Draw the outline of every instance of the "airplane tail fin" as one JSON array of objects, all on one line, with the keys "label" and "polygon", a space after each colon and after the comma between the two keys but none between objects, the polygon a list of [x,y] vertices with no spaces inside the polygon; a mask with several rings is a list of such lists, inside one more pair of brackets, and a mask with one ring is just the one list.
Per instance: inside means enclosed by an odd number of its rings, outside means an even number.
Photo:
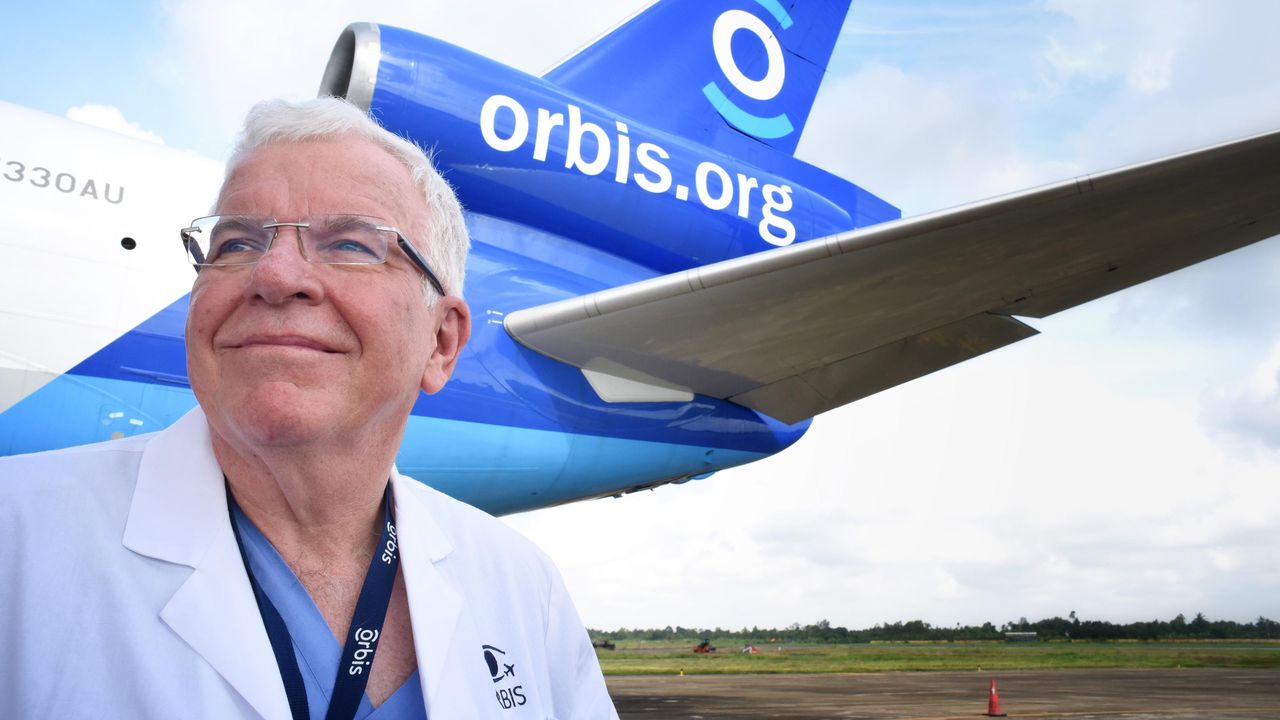
[{"label": "airplane tail fin", "polygon": [[851,0],[659,0],[544,74],[544,78],[583,98],[609,106],[630,117],[713,146],[739,146],[744,135],[787,154],[793,154],[815,98]]}]

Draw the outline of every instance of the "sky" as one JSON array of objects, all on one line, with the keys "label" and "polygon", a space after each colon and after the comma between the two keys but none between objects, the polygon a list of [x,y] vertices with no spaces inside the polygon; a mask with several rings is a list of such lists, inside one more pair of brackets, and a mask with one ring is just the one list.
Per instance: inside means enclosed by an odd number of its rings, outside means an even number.
[{"label": "sky", "polygon": [[[1125,622],[1201,612],[1214,619],[1280,618],[1280,240],[1273,239],[1043,320],[1037,337],[821,415],[801,442],[778,456],[679,486],[519,515],[506,519],[552,554],[589,627],[776,627],[822,620],[855,628],[916,618],[941,626],[1066,615]],[[885,197],[913,215],[1280,127],[1279,4],[1264,0],[855,2],[796,155]],[[282,0],[135,0],[117,3],[27,3],[5,12],[9,33],[0,53],[0,99],[224,159],[244,111],[258,98],[314,96],[330,48],[342,28],[352,21],[384,22],[431,34],[536,75],[646,3],[638,0],[312,2],[304,14]]]}]

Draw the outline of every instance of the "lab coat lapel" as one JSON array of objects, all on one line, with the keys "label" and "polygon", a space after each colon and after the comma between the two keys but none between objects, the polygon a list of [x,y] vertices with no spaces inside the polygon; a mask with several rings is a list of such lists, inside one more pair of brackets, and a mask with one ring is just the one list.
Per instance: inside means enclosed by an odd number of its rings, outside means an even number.
[{"label": "lab coat lapel", "polygon": [[198,407],[150,442],[143,456],[123,541],[133,552],[195,569],[162,608],[160,618],[215,669],[260,715],[269,720],[288,720],[291,716],[276,662],[230,526],[222,474],[213,455],[205,417]]},{"label": "lab coat lapel", "polygon": [[428,717],[444,719],[485,717],[490,714],[491,691],[476,692],[475,678],[489,680],[480,643],[463,618],[463,597],[440,567],[453,549],[452,543],[432,517],[431,510],[418,488],[410,487],[418,481],[397,474],[393,476],[397,532],[400,541],[401,567],[405,580],[419,670]]}]

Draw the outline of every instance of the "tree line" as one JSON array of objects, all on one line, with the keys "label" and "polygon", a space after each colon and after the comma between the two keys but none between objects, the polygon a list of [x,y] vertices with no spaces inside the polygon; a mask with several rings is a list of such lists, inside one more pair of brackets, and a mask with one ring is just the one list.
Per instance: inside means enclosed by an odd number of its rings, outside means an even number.
[{"label": "tree line", "polygon": [[878,624],[871,628],[855,630],[831,624],[825,619],[809,625],[794,624],[780,629],[752,627],[738,630],[669,626],[659,629],[621,628],[615,631],[588,630],[593,640],[687,641],[700,638],[709,638],[746,643],[854,643],[878,641],[952,641],[1003,640],[1009,632],[1035,633],[1038,640],[1163,640],[1194,639],[1280,639],[1280,623],[1261,616],[1251,623],[1241,623],[1229,620],[1210,620],[1199,612],[1191,621],[1181,614],[1170,620],[1141,621],[1125,624],[1094,620],[1080,620],[1073,610],[1066,618],[1056,616],[1030,623],[1025,617],[996,626],[991,621],[978,626],[935,626],[921,620]]}]

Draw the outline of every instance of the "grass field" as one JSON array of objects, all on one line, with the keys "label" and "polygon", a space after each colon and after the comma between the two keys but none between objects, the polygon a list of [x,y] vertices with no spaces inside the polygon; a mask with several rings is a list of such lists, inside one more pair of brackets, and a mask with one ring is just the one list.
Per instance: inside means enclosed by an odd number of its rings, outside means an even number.
[{"label": "grass field", "polygon": [[1250,641],[1192,642],[1048,642],[1022,643],[988,642],[922,643],[887,643],[799,646],[760,645],[758,655],[740,653],[741,646],[716,643],[721,648],[715,653],[700,656],[692,652],[693,643],[678,645],[636,642],[621,642],[615,651],[597,650],[605,675],[773,673],[848,673],[897,671],[988,670],[1095,668],[1186,668],[1200,667],[1280,669],[1280,642]]}]

